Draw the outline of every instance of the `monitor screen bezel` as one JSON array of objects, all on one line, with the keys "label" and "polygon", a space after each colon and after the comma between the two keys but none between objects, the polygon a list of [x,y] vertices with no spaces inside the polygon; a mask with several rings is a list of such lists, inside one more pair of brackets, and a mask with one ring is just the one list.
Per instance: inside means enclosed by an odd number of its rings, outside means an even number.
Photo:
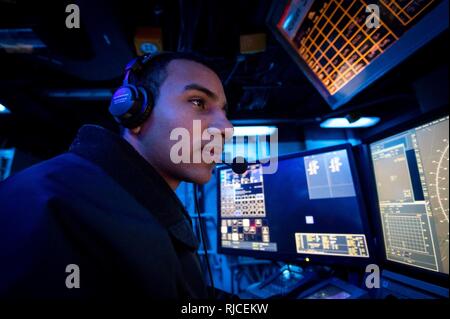
[{"label": "monitor screen bezel", "polygon": [[447,107],[422,115],[421,119],[410,119],[392,128],[374,134],[363,140],[362,161],[367,170],[360,175],[367,187],[365,191],[370,195],[366,196],[367,206],[370,218],[370,223],[372,226],[372,232],[376,244],[374,252],[381,263],[381,267],[387,270],[400,273],[422,280],[434,283],[441,286],[448,287],[449,274],[423,269],[412,265],[404,264],[393,261],[387,259],[383,231],[381,223],[381,216],[379,206],[378,195],[376,187],[375,173],[370,148],[371,144],[432,122],[449,116],[449,112]]},{"label": "monitor screen bezel", "polygon": [[356,167],[351,144],[343,144],[334,146],[283,155],[278,157],[279,161],[298,157],[302,157],[324,153],[343,150],[347,151],[349,163],[352,175],[363,228],[367,243],[369,253],[369,257],[353,257],[307,254],[287,254],[276,252],[270,252],[243,250],[228,248],[223,248],[221,245],[220,226],[221,228],[220,185],[220,170],[229,169],[227,166],[221,165],[216,168],[217,184],[217,249],[218,253],[227,255],[251,257],[258,259],[262,259],[289,262],[304,262],[307,257],[310,263],[325,264],[344,265],[348,267],[363,267],[374,262],[372,251],[374,251],[368,220],[367,212],[363,198],[360,185],[360,181]]}]

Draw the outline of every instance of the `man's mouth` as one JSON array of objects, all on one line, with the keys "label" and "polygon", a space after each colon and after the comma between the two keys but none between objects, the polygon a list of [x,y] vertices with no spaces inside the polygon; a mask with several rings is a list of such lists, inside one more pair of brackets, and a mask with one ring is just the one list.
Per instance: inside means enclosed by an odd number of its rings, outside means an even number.
[{"label": "man's mouth", "polygon": [[[222,161],[222,157],[223,147],[221,146],[214,146],[216,147],[212,147],[209,151],[209,155],[213,162],[214,163],[219,163]],[[204,150],[204,148],[203,147],[202,150],[202,154]]]}]

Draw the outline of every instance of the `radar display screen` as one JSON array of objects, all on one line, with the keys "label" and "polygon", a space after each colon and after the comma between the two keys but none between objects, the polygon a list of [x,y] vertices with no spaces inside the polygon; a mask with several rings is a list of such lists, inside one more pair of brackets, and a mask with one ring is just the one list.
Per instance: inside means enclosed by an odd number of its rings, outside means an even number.
[{"label": "radar display screen", "polygon": [[449,160],[449,118],[447,117],[371,144],[371,153],[375,175],[386,255],[388,260],[436,272],[449,274],[449,210],[448,197],[449,193],[448,184],[449,174],[448,170]]}]

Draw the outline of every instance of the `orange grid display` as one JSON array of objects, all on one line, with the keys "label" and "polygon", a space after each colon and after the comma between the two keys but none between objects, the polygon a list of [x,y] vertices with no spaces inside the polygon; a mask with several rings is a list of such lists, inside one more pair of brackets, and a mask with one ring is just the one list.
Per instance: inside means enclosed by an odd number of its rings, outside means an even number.
[{"label": "orange grid display", "polygon": [[375,59],[400,38],[403,33],[407,31],[409,25],[416,21],[427,8],[433,4],[435,0],[420,1],[402,0],[393,1],[385,0],[379,1],[381,14],[380,19],[380,26],[376,28],[365,25],[369,14],[365,11],[370,2],[363,0],[344,1],[334,0],[323,2],[316,1],[303,18],[303,22],[298,24],[297,29],[289,35],[282,27],[289,15],[285,14],[277,26],[285,35],[288,40],[311,70],[331,95],[337,92],[360,73]]}]

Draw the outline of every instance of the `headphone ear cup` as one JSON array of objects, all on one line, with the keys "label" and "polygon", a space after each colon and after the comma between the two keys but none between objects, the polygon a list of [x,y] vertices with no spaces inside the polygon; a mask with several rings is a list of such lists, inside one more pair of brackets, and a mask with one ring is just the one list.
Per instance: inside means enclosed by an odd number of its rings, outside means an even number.
[{"label": "headphone ear cup", "polygon": [[147,119],[150,115],[153,108],[154,104],[153,94],[144,88],[143,86],[137,87],[137,88],[139,96],[139,101],[141,105],[139,115],[138,113],[136,117],[134,120],[134,127],[138,126],[147,120]]},{"label": "headphone ear cup", "polygon": [[132,119],[137,110],[141,109],[136,105],[139,101],[139,91],[135,86],[131,85],[123,85],[116,90],[113,95],[111,101],[109,108],[109,111],[118,122],[127,127],[127,122]]},{"label": "headphone ear cup", "polygon": [[[142,96],[145,96],[145,104],[146,108],[150,109],[150,111],[153,109],[154,105],[154,101],[152,92],[143,87],[138,87],[139,92],[141,92]],[[145,113],[144,111],[143,113]]]},{"label": "headphone ear cup", "polygon": [[124,85],[115,91],[111,100],[109,111],[114,117],[116,121],[125,127],[132,128],[139,126],[147,119],[150,114],[153,107],[154,100],[153,99],[153,95],[141,86],[137,87],[133,85]]}]

